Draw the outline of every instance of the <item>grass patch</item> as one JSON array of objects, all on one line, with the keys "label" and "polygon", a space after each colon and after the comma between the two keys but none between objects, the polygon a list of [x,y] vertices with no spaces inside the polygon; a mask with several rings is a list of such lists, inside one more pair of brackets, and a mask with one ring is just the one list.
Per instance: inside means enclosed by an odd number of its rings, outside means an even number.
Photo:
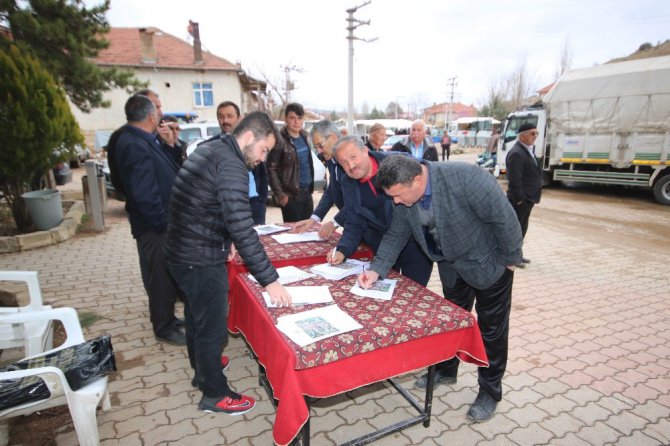
[{"label": "grass patch", "polygon": [[80,324],[82,328],[87,328],[89,327],[99,320],[103,318],[103,317],[95,313],[91,312],[80,312],[79,315]]}]

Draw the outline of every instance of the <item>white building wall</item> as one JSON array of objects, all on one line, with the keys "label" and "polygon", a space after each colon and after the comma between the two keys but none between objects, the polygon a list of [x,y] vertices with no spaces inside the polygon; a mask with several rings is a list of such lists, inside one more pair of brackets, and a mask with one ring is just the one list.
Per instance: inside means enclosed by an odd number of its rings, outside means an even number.
[{"label": "white building wall", "polygon": [[[158,68],[136,70],[136,77],[142,81],[149,81],[149,88],[157,92],[161,98],[163,113],[180,111],[197,113],[199,121],[211,121],[216,120],[216,105],[225,100],[231,100],[242,107],[242,90],[238,75],[235,71],[211,71],[173,70]],[[89,113],[84,113],[76,107],[71,105],[74,114],[87,141],[87,145],[92,148],[95,130],[113,130],[126,122],[123,107],[129,96],[124,89],[116,89],[106,94],[104,99],[111,100],[111,107],[95,109]],[[192,83],[212,82],[214,100],[212,107],[196,107],[194,103]],[[247,112],[243,108],[242,113]]]}]

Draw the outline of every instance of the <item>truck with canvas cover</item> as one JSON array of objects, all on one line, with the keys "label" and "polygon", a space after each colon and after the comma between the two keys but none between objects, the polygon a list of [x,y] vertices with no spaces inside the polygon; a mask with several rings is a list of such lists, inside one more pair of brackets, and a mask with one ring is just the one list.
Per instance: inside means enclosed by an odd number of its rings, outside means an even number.
[{"label": "truck with canvas cover", "polygon": [[544,186],[556,180],[600,184],[611,184],[651,188],[658,203],[670,204],[670,162],[668,158],[670,150],[670,55],[605,64],[569,71],[560,78],[539,104],[510,114],[504,125],[498,156],[497,173],[504,175],[506,154],[515,143],[518,128],[527,121],[535,124],[539,133],[536,140],[535,153],[544,170]]}]

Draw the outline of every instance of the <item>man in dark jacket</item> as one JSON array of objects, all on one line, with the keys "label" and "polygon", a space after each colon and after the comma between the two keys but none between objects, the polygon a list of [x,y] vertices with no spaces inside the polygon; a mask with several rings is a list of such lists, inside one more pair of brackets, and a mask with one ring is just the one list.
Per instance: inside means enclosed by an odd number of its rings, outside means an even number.
[{"label": "man in dark jacket", "polygon": [[398,151],[407,153],[411,155],[416,159],[421,160],[434,161],[438,161],[438,154],[432,141],[426,137],[426,129],[425,122],[419,119],[412,123],[409,136],[395,144],[391,149],[391,151]]},{"label": "man in dark jacket", "polygon": [[269,180],[275,199],[281,207],[284,222],[295,222],[310,218],[314,208],[312,196],[314,188],[314,168],[308,140],[308,136],[303,128],[304,118],[304,110],[301,104],[291,103],[285,108],[285,124],[280,133],[280,140],[268,156],[267,165]]},{"label": "man in dark jacket", "polygon": [[[261,162],[256,167],[249,169],[249,200],[254,224],[259,225],[265,224],[265,219],[267,207],[268,191],[268,176],[265,162]],[[221,133],[206,140],[202,144],[218,139],[223,139],[226,135],[230,134],[241,118],[239,106],[231,101],[224,101],[217,106],[217,120],[221,129]]]},{"label": "man in dark jacket", "polygon": [[[515,144],[508,153],[506,159],[508,186],[507,196],[516,214],[520,224],[523,238],[527,232],[530,214],[535,204],[540,202],[541,195],[542,171],[534,153],[534,144],[538,134],[535,123],[525,122],[518,128],[518,138]],[[517,266],[524,269],[527,263],[531,263],[529,259],[522,257],[521,261]]]},{"label": "man in dark jacket", "polygon": [[253,227],[249,203],[249,182],[248,169],[261,163],[276,142],[277,131],[271,118],[263,112],[253,112],[241,120],[232,134],[197,147],[184,164],[175,182],[170,203],[170,217],[166,247],[169,271],[177,283],[184,299],[187,346],[190,362],[195,371],[193,383],[204,394],[199,404],[200,410],[238,415],[248,412],[256,405],[254,399],[231,391],[221,367],[221,352],[227,340],[228,280],[226,262],[234,256],[236,247],[252,274],[267,291],[273,303],[290,306],[291,297],[278,281],[278,274],[270,262]]},{"label": "man in dark jacket", "polygon": [[333,148],[340,136],[340,131],[334,123],[328,120],[323,120],[316,123],[309,132],[314,146],[325,163],[329,173],[328,185],[316,208],[310,218],[298,222],[294,227],[292,232],[301,233],[310,229],[317,223],[322,221],[334,204],[340,212],[335,216],[333,221],[324,223],[320,229],[319,234],[322,238],[326,238],[330,236],[338,226],[344,226],[344,213],[342,210],[344,206],[344,201],[339,183],[344,175],[344,173],[339,165],[333,157]]},{"label": "man in dark jacket", "polygon": [[[384,191],[374,185],[375,179],[379,164],[387,157],[404,155],[377,151],[371,152],[358,137],[343,137],[335,146],[334,150],[336,159],[347,176],[340,183],[344,200],[345,218],[344,231],[333,255],[328,254],[328,262],[339,264],[354,253],[362,240],[376,253],[382,238],[390,226],[393,218],[393,203]],[[393,268],[421,285],[426,286],[432,272],[433,263],[419,248],[413,239],[409,239]]]},{"label": "man in dark jacket", "polygon": [[168,274],[163,249],[168,221],[168,208],[170,193],[177,173],[178,167],[170,153],[166,151],[159,141],[155,132],[159,121],[156,107],[148,96],[137,94],[130,97],[124,106],[128,124],[119,129],[114,137],[109,162],[111,177],[115,187],[126,196],[126,210],[130,222],[132,235],[136,239],[143,282],[148,296],[150,317],[155,335],[159,341],[177,345],[185,345],[185,338],[178,328],[179,323],[174,314],[176,300],[178,296],[177,288]]}]

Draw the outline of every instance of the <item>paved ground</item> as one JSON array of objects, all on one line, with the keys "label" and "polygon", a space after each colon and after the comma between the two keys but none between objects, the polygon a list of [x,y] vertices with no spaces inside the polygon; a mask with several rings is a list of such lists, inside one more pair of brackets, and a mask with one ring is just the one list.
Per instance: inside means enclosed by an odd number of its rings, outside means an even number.
[{"label": "paved ground", "polygon": [[[493,419],[483,424],[471,424],[464,414],[477,393],[475,366],[463,364],[457,385],[436,387],[431,427],[416,426],[375,443],[381,445],[535,445],[657,445],[670,444],[670,286],[667,273],[670,260],[670,208],[654,204],[648,193],[594,188],[545,190],[542,203],[533,211],[524,254],[534,262],[524,270],[516,270],[509,365],[504,381],[504,397]],[[107,231],[99,235],[80,235],[63,244],[36,251],[0,256],[0,268],[38,270],[45,297],[55,306],[71,306],[103,317],[86,331],[88,336],[112,333],[119,371],[111,379],[112,410],[97,413],[102,445],[272,444],[271,430],[275,411],[257,382],[257,368],[240,338],[232,338],[225,352],[233,359],[228,376],[237,391],[248,393],[260,400],[256,410],[242,417],[206,414],[195,409],[200,395],[190,387],[191,376],[185,349],[156,343],[150,329],[146,299],[137,267],[136,251],[120,203],[111,200],[106,218]],[[409,414],[408,409],[388,388],[379,384],[315,404],[312,413],[313,445],[336,444]],[[71,424],[58,428],[57,443],[63,445],[77,444]],[[279,209],[270,208],[268,222],[280,221]],[[419,373],[400,378],[409,389]],[[436,275],[430,282],[431,290],[441,291]],[[453,157],[471,162],[472,154]]]}]

